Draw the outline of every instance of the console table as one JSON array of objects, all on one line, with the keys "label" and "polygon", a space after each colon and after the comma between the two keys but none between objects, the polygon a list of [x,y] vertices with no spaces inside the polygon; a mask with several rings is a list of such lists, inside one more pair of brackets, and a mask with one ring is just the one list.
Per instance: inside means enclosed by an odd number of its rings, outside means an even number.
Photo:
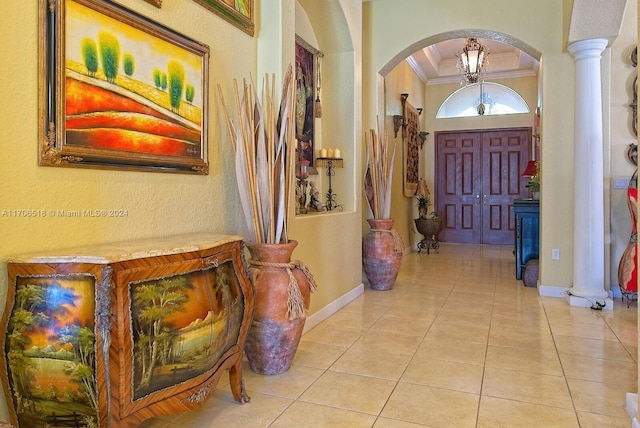
[{"label": "console table", "polygon": [[255,295],[244,264],[242,237],[208,234],[194,234],[81,248],[11,258],[8,264],[8,294],[2,325],[6,334],[0,337],[4,358],[1,373],[12,424],[23,428],[54,426],[132,427],[151,417],[182,412],[199,407],[212,393],[223,372],[228,370],[233,397],[240,402],[248,401],[242,382],[242,352],[253,315]]},{"label": "console table", "polygon": [[527,262],[531,259],[537,259],[539,256],[539,200],[515,200],[513,207],[515,218],[515,246],[516,268],[516,279],[522,279],[523,269]]}]

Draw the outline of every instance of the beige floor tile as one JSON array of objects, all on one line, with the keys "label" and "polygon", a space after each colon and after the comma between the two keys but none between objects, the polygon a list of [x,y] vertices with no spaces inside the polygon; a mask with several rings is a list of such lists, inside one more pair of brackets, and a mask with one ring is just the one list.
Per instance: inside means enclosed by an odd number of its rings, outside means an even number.
[{"label": "beige floor tile", "polygon": [[495,330],[492,328],[489,334],[488,344],[496,346],[515,347],[530,349],[538,349],[546,351],[555,351],[555,345],[551,333],[511,330],[497,329]]},{"label": "beige floor tile", "polygon": [[532,348],[521,348],[489,345],[487,349],[486,363],[486,367],[491,367],[523,371],[558,376],[563,376],[562,367],[557,353],[552,351],[548,351]]},{"label": "beige floor tile", "polygon": [[407,355],[413,355],[418,346],[422,340],[422,336],[411,336],[397,333],[379,332],[366,332],[354,343],[352,347],[358,349],[362,349]]},{"label": "beige floor tile", "polygon": [[364,330],[368,329],[380,318],[381,314],[376,313],[358,312],[349,312],[340,310],[322,323],[330,326],[334,326],[340,328],[344,328]]},{"label": "beige floor tile", "polygon": [[327,371],[300,397],[300,401],[329,406],[374,415],[378,415],[395,387],[396,382],[389,380],[351,374]]},{"label": "beige floor tile", "polygon": [[555,338],[557,349],[559,354],[565,354],[624,361],[629,362],[633,361],[633,357],[621,343],[616,341],[601,340],[568,336],[557,335]]},{"label": "beige floor tile", "polygon": [[[577,379],[623,385],[634,385],[637,378],[637,364],[632,361],[619,361],[573,355],[561,354],[560,358],[566,377],[572,379]],[[621,373],[626,375],[621,377]]]},{"label": "beige floor tile", "polygon": [[469,312],[463,307],[459,307],[455,309],[443,308],[438,314],[436,320],[439,324],[444,323],[457,325],[488,326],[491,320],[491,315],[490,311],[486,310],[478,312]]},{"label": "beige floor tile", "polygon": [[431,326],[432,320],[417,319],[408,321],[408,318],[385,315],[380,318],[373,324],[369,330],[371,332],[377,332],[398,333],[406,335],[423,337]]},{"label": "beige floor tile", "polygon": [[425,425],[408,422],[387,418],[379,417],[376,421],[372,428],[418,428],[425,427]]},{"label": "beige floor tile", "polygon": [[296,351],[292,364],[322,369],[326,369],[334,363],[339,357],[345,353],[348,348],[347,347],[337,346],[321,343],[301,340]]},{"label": "beige floor tile", "polygon": [[477,326],[454,324],[450,322],[439,321],[436,319],[427,334],[425,338],[429,338],[456,341],[462,341],[468,343],[475,343],[486,344],[487,342],[489,331],[489,326]]},{"label": "beige floor tile", "polygon": [[380,352],[374,352],[364,349],[357,349],[353,348],[344,353],[331,367],[330,370],[338,372],[355,374],[393,380],[399,380],[411,359],[410,355],[397,354]]},{"label": "beige floor tile", "polygon": [[245,365],[243,368],[243,376],[246,390],[255,391],[264,394],[274,395],[282,397],[294,399],[299,397],[305,390],[321,376],[324,370],[311,367],[307,367],[299,365],[292,365],[289,370],[282,374],[276,375],[263,375],[254,373]]},{"label": "beige floor tile", "polygon": [[416,352],[416,356],[420,356],[435,359],[478,365],[483,365],[485,360],[487,345],[482,343],[471,343],[463,341],[446,340],[440,337],[436,338],[432,337],[426,337],[423,341]]},{"label": "beige floor tile", "polygon": [[[295,427],[316,428],[339,427],[362,428],[369,428],[374,424],[376,417],[372,415],[326,406],[297,401],[280,416],[269,428],[290,428]],[[235,426],[244,428],[244,425],[233,424],[229,426]]]},{"label": "beige floor tile", "polygon": [[553,335],[558,335],[605,340],[617,341],[618,339],[610,328],[603,322],[600,324],[569,322],[558,322],[554,323],[550,323],[551,329]]},{"label": "beige floor tile", "polygon": [[389,399],[381,414],[382,417],[425,425],[432,427],[443,427],[470,428],[475,427],[479,399],[479,395],[400,382]]},{"label": "beige floor tile", "polygon": [[301,337],[301,341],[308,341],[327,344],[330,345],[348,347],[352,345],[361,336],[362,331],[358,329],[351,329],[339,328],[326,324],[323,322],[318,325]]},{"label": "beige floor tile", "polygon": [[631,422],[629,417],[616,417],[596,414],[583,412],[577,412],[577,413],[581,428],[600,428],[604,427],[611,428],[629,428]]},{"label": "beige floor tile", "polygon": [[[262,428],[268,426],[291,404],[292,400],[250,392],[252,398],[249,403],[242,404],[226,399],[219,399],[218,391],[208,402],[206,406],[187,413],[175,421],[170,427],[177,428],[240,426],[248,428]],[[226,398],[226,393],[221,395]]]},{"label": "beige floor tile", "polygon": [[413,383],[475,394],[479,394],[482,387],[483,367],[469,364],[442,360],[438,360],[419,356],[415,356],[409,364],[405,372],[400,380],[407,383]]},{"label": "beige floor tile", "polygon": [[554,376],[513,370],[509,370],[487,367],[485,371],[482,394],[488,396],[556,407],[568,409],[572,409],[572,403],[568,388],[564,377],[560,376]]},{"label": "beige floor tile", "polygon": [[566,409],[499,398],[483,396],[480,401],[480,405],[477,428],[514,427],[529,428],[548,427],[561,427],[563,428],[580,427],[575,412],[571,409]]},{"label": "beige floor tile", "polygon": [[564,307],[558,306],[547,310],[547,316],[551,325],[562,324],[568,322],[572,322],[584,324],[590,324],[603,325],[605,320],[601,317],[601,312],[592,310],[590,308],[571,306]]},{"label": "beige floor tile", "polygon": [[576,411],[616,417],[628,417],[625,407],[626,393],[635,392],[637,388],[630,386],[611,384],[572,379],[567,380],[572,396]]}]

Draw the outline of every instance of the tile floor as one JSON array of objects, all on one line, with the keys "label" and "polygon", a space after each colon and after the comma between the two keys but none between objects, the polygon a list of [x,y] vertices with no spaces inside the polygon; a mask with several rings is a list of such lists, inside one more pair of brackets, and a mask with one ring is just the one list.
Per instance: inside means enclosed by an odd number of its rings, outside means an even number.
[{"label": "tile floor", "polygon": [[631,427],[631,422],[624,408],[626,393],[637,391],[637,305],[615,300],[614,311],[595,311],[588,308],[569,307],[562,298],[540,298],[535,288],[525,287],[515,279],[514,259],[511,246],[492,246],[441,244],[439,253],[406,255],[394,289],[386,292],[367,290],[362,295],[304,335],[290,371],[274,377],[252,374],[245,361],[244,378],[252,402],[242,405],[233,401],[225,374],[215,393],[202,408],[183,414],[149,420],[140,425],[145,428],[266,427],[364,427],[387,428],[434,427]]}]

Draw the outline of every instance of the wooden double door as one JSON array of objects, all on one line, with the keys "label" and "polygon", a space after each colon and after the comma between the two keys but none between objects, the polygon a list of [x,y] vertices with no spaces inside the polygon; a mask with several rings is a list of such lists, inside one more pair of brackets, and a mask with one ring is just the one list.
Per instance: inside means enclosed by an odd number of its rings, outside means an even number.
[{"label": "wooden double door", "polygon": [[443,228],[439,236],[441,241],[454,243],[513,244],[515,223],[512,208],[514,200],[526,198],[528,194],[527,180],[520,176],[530,158],[531,149],[531,128],[511,128],[490,130],[438,132],[435,136],[436,141],[435,166],[436,207],[443,221]]}]

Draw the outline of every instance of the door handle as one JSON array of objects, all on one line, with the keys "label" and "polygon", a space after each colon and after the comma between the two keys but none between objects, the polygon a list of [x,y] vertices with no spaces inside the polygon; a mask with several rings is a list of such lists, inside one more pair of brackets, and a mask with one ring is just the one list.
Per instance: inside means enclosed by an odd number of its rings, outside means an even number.
[{"label": "door handle", "polygon": [[478,204],[480,204],[480,195],[478,194],[476,194],[476,199],[475,203]]},{"label": "door handle", "polygon": [[486,204],[487,202],[487,194],[484,194],[483,197],[483,204]]}]

